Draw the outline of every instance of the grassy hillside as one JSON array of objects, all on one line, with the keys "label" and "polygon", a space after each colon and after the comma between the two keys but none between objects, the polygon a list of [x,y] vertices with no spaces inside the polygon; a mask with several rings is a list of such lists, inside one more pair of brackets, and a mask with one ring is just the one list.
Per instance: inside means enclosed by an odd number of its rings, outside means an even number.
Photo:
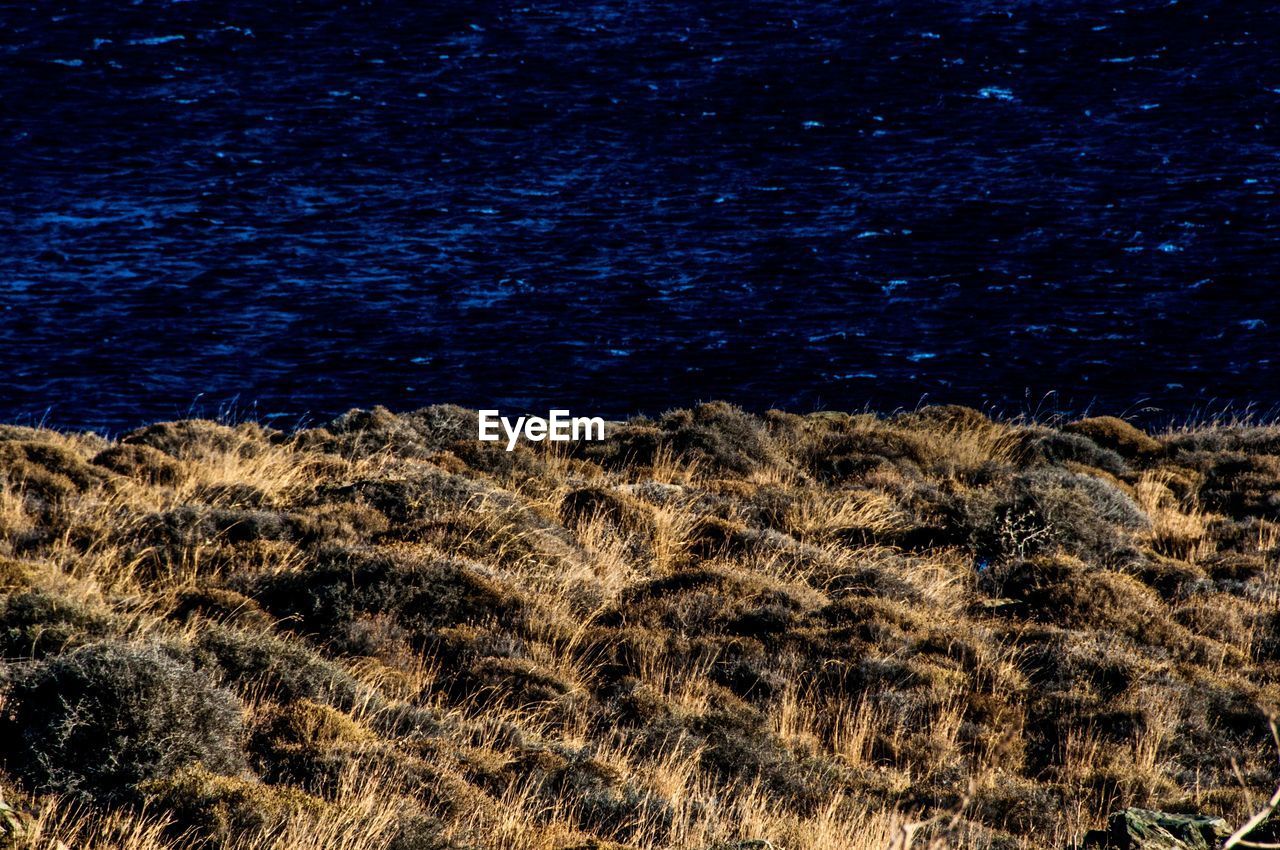
[{"label": "grassy hillside", "polygon": [[443,405],[404,415],[355,411],[324,427],[292,434],[198,420],[157,424],[109,442],[97,436],[0,426],[0,775],[13,847],[250,848],[707,848],[716,846],[848,850],[944,842],[953,847],[1064,847],[1121,805],[1210,812],[1237,822],[1276,786],[1278,768],[1265,721],[1280,705],[1280,428],[1224,424],[1152,436],[1108,417],[1055,426],[993,422],[966,408],[931,408],[899,416],[771,413],[761,418],[712,404],[612,426],[604,443],[525,445],[513,453],[476,441],[475,413]]}]

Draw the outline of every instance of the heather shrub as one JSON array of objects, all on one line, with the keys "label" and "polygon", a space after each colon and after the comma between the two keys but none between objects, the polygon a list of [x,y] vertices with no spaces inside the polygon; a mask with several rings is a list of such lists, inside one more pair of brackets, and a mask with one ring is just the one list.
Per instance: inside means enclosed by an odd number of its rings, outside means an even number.
[{"label": "heather shrub", "polygon": [[1168,600],[1182,599],[1205,589],[1207,584],[1207,574],[1201,566],[1153,552],[1145,552],[1142,557],[1125,565],[1125,571],[1155,590]]},{"label": "heather shrub", "polygon": [[618,602],[599,616],[598,621],[604,625],[635,625],[659,628],[683,635],[729,633],[752,636],[784,630],[804,612],[820,604],[820,597],[812,591],[789,588],[779,582],[763,577],[740,573],[716,566],[681,570],[669,576],[640,583],[628,589]]},{"label": "heather shrub", "polygon": [[243,767],[239,701],[185,661],[157,646],[107,642],[90,645],[44,661],[15,679],[8,688],[3,745],[6,768],[23,777],[33,787],[113,801],[135,796],[141,783],[172,774],[176,770],[199,761],[214,772],[235,772]]},{"label": "heather shrub", "polygon": [[318,794],[331,793],[337,785],[343,770],[374,744],[376,737],[345,714],[325,705],[304,699],[287,705],[271,705],[265,708],[255,720],[248,746],[254,768],[267,782],[298,785]]},{"label": "heather shrub", "polygon": [[1099,469],[1116,476],[1124,474],[1128,468],[1123,458],[1114,450],[1100,446],[1083,434],[1066,432],[1048,428],[1033,428],[1023,432],[1022,446],[1019,451],[1025,461],[1031,464],[1061,465],[1069,462]]},{"label": "heather shrub", "polygon": [[1159,641],[1172,625],[1157,595],[1149,588],[1130,576],[1090,567],[1077,559],[1066,557],[1039,557],[992,569],[991,580],[998,586],[1000,594],[1023,602],[1025,607],[1014,610],[1037,619],[1073,628],[1089,628],[1151,641]]},{"label": "heather shrub", "polygon": [[971,805],[981,814],[982,821],[1018,835],[1051,833],[1058,814],[1065,802],[1065,789],[1024,779],[1012,778],[978,789]]},{"label": "heather shrub", "polygon": [[152,446],[140,444],[116,444],[97,454],[92,460],[93,464],[124,476],[149,484],[163,486],[173,485],[181,479],[183,471],[181,463],[175,460],[169,455]]},{"label": "heather shrub", "polygon": [[1214,580],[1235,585],[1237,589],[1245,583],[1263,578],[1266,574],[1269,557],[1274,557],[1274,553],[1247,554],[1239,552],[1221,552],[1204,560],[1203,567]]},{"label": "heather shrub", "polygon": [[53,443],[36,441],[0,441],[0,481],[6,480],[13,487],[48,502],[64,499],[102,481],[102,473],[68,448]]},{"label": "heather shrub", "polygon": [[690,553],[702,559],[707,559],[732,552],[741,553],[747,544],[748,527],[740,520],[726,519],[712,514],[698,519],[691,529],[686,544]]},{"label": "heather shrub", "polygon": [[37,576],[37,570],[33,564],[29,562],[0,555],[0,592],[7,593],[12,593],[31,587]]},{"label": "heather shrub", "polygon": [[1166,439],[1170,452],[1178,455],[1185,454],[1238,452],[1267,455],[1280,454],[1280,428],[1275,425],[1258,426],[1219,426],[1196,428],[1173,434]]},{"label": "heather shrub", "polygon": [[190,647],[191,657],[198,668],[205,670],[242,695],[285,702],[306,699],[346,706],[352,705],[358,691],[358,685],[352,676],[339,665],[306,646],[258,628],[242,629],[216,622],[204,622],[192,636]]},{"label": "heather shrub", "polygon": [[278,829],[298,814],[315,816],[323,809],[323,802],[297,789],[264,784],[257,779],[214,773],[200,764],[194,764],[141,784],[140,789],[150,805],[165,811],[173,820],[169,831],[174,834],[193,833],[213,848],[243,846],[243,842],[264,836]]},{"label": "heather shrub", "polygon": [[269,444],[274,432],[255,423],[243,423],[233,427],[207,420],[193,419],[156,423],[131,432],[120,439],[120,444],[146,446],[178,459],[196,458],[214,454],[234,452],[245,457],[254,456]]},{"label": "heather shrub", "polygon": [[537,471],[539,465],[524,445],[510,453],[498,444],[478,441],[478,412],[451,405],[436,405],[396,416],[380,406],[370,411],[352,410],[321,428],[300,434],[296,445],[317,448],[347,457],[365,458],[382,453],[405,459],[427,460],[449,466],[457,465],[497,475],[531,475]]},{"label": "heather shrub", "polygon": [[397,415],[380,406],[369,410],[352,410],[334,419],[319,429],[299,434],[302,445],[313,445],[343,456],[365,457],[384,450],[405,458],[428,458],[458,443],[475,440],[478,430],[478,416],[476,411],[446,404],[431,406],[415,411]]},{"label": "heather shrub", "polygon": [[1114,485],[1102,479],[1047,466],[1015,475],[1007,482],[972,493],[966,499],[965,507],[972,545],[981,557],[1001,559],[1029,556],[1058,549],[1089,560],[1109,561],[1132,549],[1132,532],[1148,527],[1149,520],[1129,496]]},{"label": "heather shrub", "polygon": [[42,588],[33,588],[0,598],[0,657],[37,658],[61,651],[67,647],[108,635],[111,625],[110,613],[100,607],[70,598],[65,594]]},{"label": "heather shrub", "polygon": [[650,791],[637,786],[616,768],[594,757],[592,747],[562,747],[533,747],[519,753],[505,778],[531,777],[537,780],[542,796],[552,805],[556,801],[576,809],[578,822],[605,838],[627,840],[641,823],[660,834],[669,826],[674,813],[669,802]]},{"label": "heather shrub", "polygon": [[1224,512],[1236,517],[1257,517],[1280,521],[1280,457],[1272,455],[1252,455],[1228,454],[1215,459],[1209,468],[1200,492],[1201,498],[1210,509]]},{"label": "heather shrub", "polygon": [[247,543],[259,540],[277,540],[289,538],[291,530],[285,516],[278,512],[224,507],[209,507],[198,505],[185,505],[167,512],[149,517],[140,537],[153,545],[178,549],[215,541],[231,544]]},{"label": "heather shrub", "polygon": [[183,622],[198,618],[216,620],[233,626],[269,630],[274,622],[255,601],[233,590],[207,584],[202,584],[179,592],[169,613],[170,618]]},{"label": "heather shrub", "polygon": [[779,459],[760,419],[724,402],[701,404],[690,410],[683,409],[671,411],[663,415],[658,423],[663,433],[663,441],[687,461],[696,463],[704,469],[747,474]]},{"label": "heather shrub", "polygon": [[584,565],[584,554],[571,533],[563,526],[523,506],[490,503],[484,506],[460,507],[417,522],[394,527],[394,534],[385,535],[391,539],[413,541],[453,555],[517,574],[524,571],[568,573]]},{"label": "heather shrub", "polygon": [[305,570],[265,577],[253,584],[252,594],[261,605],[295,631],[323,636],[340,647],[351,627],[362,615],[379,614],[392,618],[421,646],[440,628],[465,624],[481,624],[495,621],[517,628],[526,616],[526,603],[518,592],[483,574],[475,565],[443,557],[398,557],[386,554],[329,548],[320,552],[314,563]]},{"label": "heather shrub", "polygon": [[1066,425],[1063,429],[1066,433],[1083,435],[1103,448],[1108,449],[1128,458],[1148,458],[1164,452],[1162,444],[1128,422],[1113,416],[1100,416],[1083,419]]},{"label": "heather shrub", "polygon": [[467,846],[460,844],[446,835],[444,825],[436,818],[420,814],[409,814],[404,817],[399,824],[387,850],[470,850]]},{"label": "heather shrub", "polygon": [[803,452],[802,459],[807,470],[825,480],[842,481],[866,477],[876,471],[895,470],[911,477],[919,477],[919,443],[904,431],[877,424],[870,427],[857,427],[847,431],[841,430],[818,434]]},{"label": "heather shrub", "polygon": [[606,440],[569,444],[575,456],[591,461],[609,469],[618,470],[649,466],[653,464],[663,444],[663,433],[650,419],[636,418],[606,429]]},{"label": "heather shrub", "polygon": [[380,479],[362,479],[349,484],[321,487],[317,492],[317,500],[322,504],[345,503],[358,501],[378,511],[395,526],[422,521],[454,510],[479,508],[483,505],[510,507],[513,503],[510,495],[470,478],[428,466],[411,476]]},{"label": "heather shrub", "polygon": [[47,441],[50,436],[50,432],[42,428],[9,424],[0,424],[0,442],[17,441]]},{"label": "heather shrub", "polygon": [[838,766],[822,758],[795,752],[770,731],[763,715],[756,709],[727,697],[691,723],[690,729],[704,745],[702,764],[710,771],[732,782],[746,784],[759,782],[772,794],[787,801],[788,805],[800,811],[810,810],[821,803],[838,783],[840,772]]},{"label": "heather shrub", "polygon": [[995,424],[990,417],[976,409],[960,405],[943,404],[939,405],[928,405],[914,411],[900,414],[892,418],[893,424],[910,427],[922,426],[927,429],[951,429],[967,431],[980,431],[992,428]]},{"label": "heather shrub", "polygon": [[385,515],[375,508],[363,503],[339,502],[304,508],[291,516],[290,520],[295,536],[305,545],[353,543],[378,537],[389,530],[390,525]]},{"label": "heather shrub", "polygon": [[560,503],[559,514],[566,525],[572,525],[591,519],[601,519],[625,531],[652,532],[654,523],[651,509],[639,500],[623,491],[601,487],[582,487],[574,490],[565,495]]},{"label": "heather shrub", "polygon": [[165,512],[141,517],[136,526],[125,530],[120,541],[130,551],[136,571],[151,579],[181,574],[188,575],[202,570],[212,573],[225,569],[244,568],[273,560],[273,552],[289,545],[294,533],[287,516],[275,511],[192,505],[184,505]]},{"label": "heather shrub", "polygon": [[574,686],[552,670],[528,658],[515,655],[482,655],[472,660],[465,672],[457,677],[460,692],[488,694],[494,705],[506,704],[524,708],[551,708],[559,704],[569,708]]},{"label": "heather shrub", "polygon": [[1173,612],[1175,620],[1197,634],[1240,648],[1248,648],[1255,635],[1260,619],[1260,612],[1245,605],[1234,595],[1223,593],[1193,597]]}]

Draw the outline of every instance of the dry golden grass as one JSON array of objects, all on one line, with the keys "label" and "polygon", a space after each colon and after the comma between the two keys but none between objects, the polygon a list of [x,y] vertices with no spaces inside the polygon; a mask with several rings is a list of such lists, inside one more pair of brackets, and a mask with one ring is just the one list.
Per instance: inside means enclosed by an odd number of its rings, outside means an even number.
[{"label": "dry golden grass", "polygon": [[[928,409],[890,418],[836,414],[754,417],[718,403],[635,423],[613,423],[606,443],[497,450],[468,439],[467,412],[452,408],[399,417],[381,411],[292,435],[201,422],[154,426],[111,444],[95,436],[14,430],[0,442],[0,783],[30,816],[21,847],[261,850],[574,848],[843,850],[1067,846],[1121,805],[1203,807],[1241,822],[1275,784],[1263,719],[1280,701],[1280,512],[1276,430],[1233,421],[1149,436],[1107,419],[1067,429],[990,421],[973,411]],[[240,732],[211,732],[187,715],[140,717],[126,736],[181,765],[178,783],[138,752],[69,751],[36,734],[43,723],[92,729],[97,717],[37,708],[24,682],[41,671],[86,689],[72,674],[81,646],[158,647],[153,677],[197,676],[240,708]],[[181,754],[188,740],[237,756],[214,771]],[[108,691],[65,704],[111,708],[110,671],[99,671]],[[92,777],[114,764],[137,769],[106,789]]]},{"label": "dry golden grass", "polygon": [[1208,533],[1209,521],[1214,518],[1195,506],[1185,507],[1168,487],[1175,474],[1164,470],[1149,470],[1142,473],[1134,486],[1136,501],[1151,520],[1150,541],[1155,551],[1195,563],[1214,551],[1214,544]]}]

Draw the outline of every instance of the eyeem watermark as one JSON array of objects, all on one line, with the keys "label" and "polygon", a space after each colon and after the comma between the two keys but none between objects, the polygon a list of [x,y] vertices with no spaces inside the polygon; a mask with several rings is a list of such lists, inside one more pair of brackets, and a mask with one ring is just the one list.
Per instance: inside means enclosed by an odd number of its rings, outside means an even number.
[{"label": "eyeem watermark", "polygon": [[478,410],[478,438],[482,441],[501,441],[503,431],[506,436],[506,451],[513,451],[520,436],[534,442],[544,441],[604,440],[604,420],[600,417],[573,417],[568,410],[555,409],[549,411],[547,418],[532,416],[520,416],[514,420],[500,415],[499,410]]}]

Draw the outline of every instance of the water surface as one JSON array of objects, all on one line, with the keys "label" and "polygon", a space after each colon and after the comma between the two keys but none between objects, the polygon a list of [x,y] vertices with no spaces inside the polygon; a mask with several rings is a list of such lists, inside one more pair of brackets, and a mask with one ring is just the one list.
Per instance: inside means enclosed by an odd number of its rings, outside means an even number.
[{"label": "water surface", "polygon": [[395,2],[262,4],[185,2],[3,4],[0,33],[0,418],[110,429],[229,406],[286,424],[381,402],[399,410],[437,401],[616,415],[723,397],[755,409],[916,405],[923,397],[1017,411],[1042,405],[1121,411],[1153,406],[1174,416],[1229,402],[1280,404],[1274,364],[1280,313],[1276,296],[1280,9],[1264,3],[936,2]]}]

